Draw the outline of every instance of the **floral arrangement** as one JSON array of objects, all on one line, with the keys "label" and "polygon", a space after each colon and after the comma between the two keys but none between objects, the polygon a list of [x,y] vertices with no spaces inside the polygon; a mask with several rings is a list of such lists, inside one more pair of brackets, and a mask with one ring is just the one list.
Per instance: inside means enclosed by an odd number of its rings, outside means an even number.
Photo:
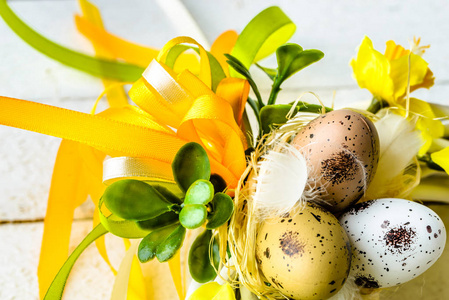
[{"label": "floral arrangement", "polygon": [[[351,65],[358,84],[372,93],[374,99],[365,110],[350,108],[339,110],[294,99],[288,104],[275,104],[283,82],[299,71],[319,61],[325,55],[320,51],[288,42],[296,27],[280,8],[271,6],[255,17],[240,34],[230,30],[219,36],[208,51],[190,37],[176,37],[159,50],[134,44],[113,35],[103,28],[99,10],[86,0],[80,0],[83,14],[75,17],[78,28],[94,45],[97,56],[91,57],[57,45],[34,31],[16,16],[4,0],[0,0],[0,16],[21,38],[39,51],[65,64],[104,79],[105,90],[96,103],[106,94],[110,108],[98,113],[87,114],[1,96],[0,124],[34,131],[63,138],[56,161],[46,217],[38,275],[41,299],[61,299],[70,270],[83,250],[95,241],[101,256],[109,263],[104,237],[107,232],[132,241],[117,274],[112,299],[147,299],[141,268],[134,256],[142,263],[155,259],[162,263],[167,262],[180,299],[376,299],[384,290],[408,281],[423,273],[439,258],[445,246],[446,232],[442,220],[426,206],[411,200],[448,202],[449,144],[448,128],[449,108],[411,97],[413,90],[432,87],[435,77],[423,57],[426,48],[415,38],[410,51],[388,40],[385,55],[377,51],[368,37],[364,38]],[[95,203],[94,228],[68,258],[68,241],[74,210],[89,194]],[[265,102],[250,72],[253,63],[273,81],[270,96]],[[257,62],[275,52],[277,68],[267,68]],[[256,118],[257,130],[251,129],[246,103]],[[133,85],[126,96],[122,86],[129,83]]]}]

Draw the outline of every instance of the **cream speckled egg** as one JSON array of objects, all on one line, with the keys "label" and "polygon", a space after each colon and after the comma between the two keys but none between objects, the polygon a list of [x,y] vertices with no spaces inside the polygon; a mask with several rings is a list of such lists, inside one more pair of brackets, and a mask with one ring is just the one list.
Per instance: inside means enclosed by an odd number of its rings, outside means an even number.
[{"label": "cream speckled egg", "polygon": [[365,189],[373,177],[376,170],[379,156],[379,138],[375,127],[371,121],[359,113],[349,110],[337,110],[324,114],[313,120],[301,130],[291,143],[301,151],[308,162],[310,169],[310,178],[318,183],[315,188],[319,198],[330,205],[326,208],[334,212],[341,211],[361,198]]},{"label": "cream speckled egg", "polygon": [[326,299],[336,294],[346,280],[349,270],[351,258],[351,252],[348,237],[336,218],[329,212],[318,205],[308,204],[304,209],[294,214],[292,213],[279,218],[266,220],[258,231],[256,245],[256,253],[259,266],[267,280],[279,291],[290,299]]},{"label": "cream speckled egg", "polygon": [[350,238],[353,255],[351,270],[356,277],[356,283],[361,286],[369,288],[389,287],[401,284],[414,278],[426,271],[440,256],[443,252],[446,240],[446,231],[443,223],[436,213],[429,208],[418,203],[401,199],[388,198],[364,202],[356,205],[340,217],[340,221]]}]

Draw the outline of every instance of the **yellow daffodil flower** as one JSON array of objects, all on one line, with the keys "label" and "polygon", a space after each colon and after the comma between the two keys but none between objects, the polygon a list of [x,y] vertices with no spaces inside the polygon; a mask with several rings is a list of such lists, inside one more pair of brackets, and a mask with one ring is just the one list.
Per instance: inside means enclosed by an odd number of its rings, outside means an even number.
[{"label": "yellow daffodil flower", "polygon": [[201,286],[189,297],[189,300],[236,300],[234,292],[232,288],[228,283],[221,285],[215,282],[211,282]]},{"label": "yellow daffodil flower", "polygon": [[406,99],[408,84],[410,84],[410,92],[420,88],[430,88],[434,83],[434,77],[432,71],[428,68],[428,64],[421,56],[429,46],[419,46],[420,39],[414,39],[411,50],[407,50],[403,47],[390,40],[386,44],[385,54],[382,54],[378,51],[374,49],[372,42],[368,37],[365,37],[360,46],[356,57],[351,62],[355,77],[360,87],[368,89],[378,101],[384,100],[392,107],[399,107],[398,113],[404,116],[417,117],[416,128],[421,131],[421,136],[425,142],[418,154],[420,156],[424,155],[430,148],[433,139],[442,137],[444,131],[444,127],[440,121],[436,119],[431,107],[427,102],[414,98]]},{"label": "yellow daffodil flower", "polygon": [[397,106],[399,100],[403,99],[406,95],[410,66],[410,91],[423,87],[428,88],[432,86],[434,82],[433,74],[428,67],[428,63],[420,56],[424,51],[427,46],[421,47],[419,45],[420,40],[414,40],[414,45],[411,52],[398,45],[393,41],[388,41],[385,54],[382,54],[378,51],[374,49],[372,42],[368,37],[365,37],[360,46],[356,58],[351,61],[351,65],[353,69],[355,77],[360,87],[368,89],[375,97],[386,101],[391,105]]}]

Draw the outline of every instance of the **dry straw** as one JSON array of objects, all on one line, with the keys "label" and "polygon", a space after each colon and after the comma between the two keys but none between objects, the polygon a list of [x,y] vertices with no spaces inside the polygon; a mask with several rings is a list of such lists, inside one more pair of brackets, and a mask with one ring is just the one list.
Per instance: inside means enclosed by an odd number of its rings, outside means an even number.
[{"label": "dry straw", "polygon": [[[271,151],[282,152],[300,130],[320,114],[299,112],[284,125],[263,137],[249,159],[247,168],[241,177],[238,186],[235,191],[235,212],[231,218],[228,230],[220,229],[218,233],[220,244],[222,261],[220,270],[224,265],[227,269],[227,278],[223,278],[236,287],[243,285],[250,291],[262,299],[287,299],[289,298],[274,288],[264,276],[258,266],[256,251],[257,233],[264,219],[279,216],[279,210],[266,211],[259,208],[255,200],[256,189],[260,174],[261,160]],[[385,193],[384,197],[409,198],[412,191],[420,182],[421,169],[415,155],[398,173],[387,186],[381,188]],[[354,285],[354,280],[347,280],[341,291],[331,299],[336,300],[343,299],[347,300],[364,299],[379,299],[379,291],[372,291],[364,296],[358,287]],[[322,184],[319,179],[308,180],[302,196],[292,209],[297,212],[305,202],[316,198],[314,192],[317,188],[313,185]],[[364,115],[376,123],[388,116],[390,110],[386,110],[380,114],[375,115],[368,112],[351,109]],[[410,140],[415,136],[414,122],[403,120],[411,126],[409,130]],[[232,265],[224,259],[226,255],[226,245],[228,245],[230,254],[232,258]],[[373,199],[369,194],[369,189],[360,202]],[[307,93],[303,93],[295,102],[295,105]],[[288,118],[292,117],[293,110],[288,114]],[[322,103],[315,94],[309,93],[316,97]],[[326,113],[323,106],[322,113]],[[385,132],[379,132],[380,136]]]}]

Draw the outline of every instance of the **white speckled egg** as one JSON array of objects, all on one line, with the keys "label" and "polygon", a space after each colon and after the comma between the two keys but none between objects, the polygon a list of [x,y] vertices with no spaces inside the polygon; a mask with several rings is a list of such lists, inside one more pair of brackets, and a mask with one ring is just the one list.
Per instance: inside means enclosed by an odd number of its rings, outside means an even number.
[{"label": "white speckled egg", "polygon": [[351,252],[348,237],[336,217],[326,210],[317,205],[309,203],[304,209],[296,213],[291,212],[283,217],[266,220],[258,231],[256,242],[256,256],[259,267],[270,284],[289,299],[311,300],[316,299],[326,299],[336,294],[343,285],[348,276],[351,259]]},{"label": "white speckled egg", "polygon": [[336,110],[320,116],[312,121],[299,132],[291,144],[300,150],[306,159],[310,168],[310,179],[317,181],[315,190],[319,199],[330,205],[326,208],[334,212],[341,211],[361,198],[368,185],[376,172],[379,155],[379,137],[375,127],[371,121],[359,113],[349,110]]},{"label": "white speckled egg", "polygon": [[351,269],[356,279],[356,284],[367,288],[390,287],[404,283],[416,277],[426,271],[440,256],[443,252],[446,240],[446,231],[443,223],[436,213],[427,207],[418,203],[402,199],[386,198],[364,202],[354,206],[340,217],[340,222],[349,236],[353,253]]}]

